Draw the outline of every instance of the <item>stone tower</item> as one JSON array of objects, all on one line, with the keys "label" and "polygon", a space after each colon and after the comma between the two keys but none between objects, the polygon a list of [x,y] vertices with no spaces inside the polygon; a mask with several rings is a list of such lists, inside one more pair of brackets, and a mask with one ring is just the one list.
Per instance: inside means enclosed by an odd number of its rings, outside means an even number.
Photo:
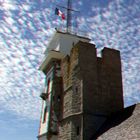
[{"label": "stone tower", "polygon": [[120,52],[114,49],[104,48],[102,52],[102,57],[100,58],[96,56],[96,50],[95,45],[85,42],[79,42],[73,47],[71,51],[70,56],[66,56],[62,61],[61,69],[62,73],[63,81],[63,103],[62,118],[60,122],[59,135],[59,139],[62,140],[70,139],[71,140],[90,140],[106,119],[110,114],[123,109],[123,101],[122,82],[121,69]]},{"label": "stone tower", "polygon": [[42,103],[43,101],[38,140],[90,140],[106,119],[110,114],[123,109],[123,97],[122,84],[121,65],[120,52],[116,50],[107,48],[103,48],[101,57],[97,57],[95,45],[89,43],[90,39],[75,35],[67,33],[57,32],[51,41],[46,52],[46,56],[39,69],[45,73],[46,77],[46,83],[44,91],[41,95]]}]

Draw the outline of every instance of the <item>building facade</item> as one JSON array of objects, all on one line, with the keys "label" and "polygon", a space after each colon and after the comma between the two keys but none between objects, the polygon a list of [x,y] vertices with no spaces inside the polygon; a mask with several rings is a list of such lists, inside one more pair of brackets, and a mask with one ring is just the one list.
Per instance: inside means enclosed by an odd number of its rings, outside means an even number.
[{"label": "building facade", "polygon": [[42,103],[42,109],[40,123],[40,127],[39,131],[38,140],[90,140],[93,136],[103,124],[110,115],[115,112],[119,111],[123,109],[123,97],[122,84],[121,65],[120,52],[113,49],[105,48],[102,50],[101,57],[97,57],[96,49],[94,44],[89,43],[90,40],[87,38],[67,33],[56,32],[47,49],[45,52],[46,56],[41,65],[39,70],[43,71],[46,76],[46,82],[44,91],[41,93]]}]

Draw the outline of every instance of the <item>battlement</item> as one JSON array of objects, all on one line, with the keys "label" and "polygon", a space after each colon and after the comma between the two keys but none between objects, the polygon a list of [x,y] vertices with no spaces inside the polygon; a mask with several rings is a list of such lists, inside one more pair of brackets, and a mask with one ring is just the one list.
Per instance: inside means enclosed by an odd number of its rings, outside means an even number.
[{"label": "battlement", "polygon": [[[121,67],[120,52],[114,49],[104,48],[101,53],[101,57],[97,57],[97,52],[94,44],[80,41],[72,48],[69,57],[68,55],[62,60],[61,65],[61,69],[63,81],[63,102],[62,123],[65,127],[67,121],[70,121],[74,129],[76,127],[74,121],[76,118],[79,123],[82,119],[82,116],[84,116],[83,124],[84,126],[84,131],[82,135],[85,139],[89,139],[91,135],[96,131],[95,127],[97,118],[98,118],[101,123],[103,123],[106,117],[112,113],[117,111],[123,109],[123,99],[122,82]],[[76,130],[71,128],[71,133]],[[66,134],[62,131],[63,135]],[[96,117],[98,116],[102,116],[104,117]],[[63,139],[62,135],[60,139]],[[76,125],[80,126],[80,122],[79,124]],[[96,127],[97,128],[100,126]]]}]

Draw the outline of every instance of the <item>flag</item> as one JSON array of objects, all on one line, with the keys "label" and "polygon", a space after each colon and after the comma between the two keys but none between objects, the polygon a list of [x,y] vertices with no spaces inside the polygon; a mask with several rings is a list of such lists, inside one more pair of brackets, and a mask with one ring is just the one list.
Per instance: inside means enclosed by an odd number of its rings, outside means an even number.
[{"label": "flag", "polygon": [[55,14],[61,17],[62,20],[65,20],[65,16],[64,13],[62,13],[57,7],[55,10]]}]

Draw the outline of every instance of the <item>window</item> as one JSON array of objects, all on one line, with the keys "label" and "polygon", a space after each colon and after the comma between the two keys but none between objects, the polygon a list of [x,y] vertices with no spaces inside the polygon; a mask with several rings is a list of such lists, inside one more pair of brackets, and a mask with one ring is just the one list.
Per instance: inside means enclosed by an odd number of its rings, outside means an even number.
[{"label": "window", "polygon": [[49,77],[47,84],[47,93],[49,93],[50,89],[50,79]]},{"label": "window", "polygon": [[78,93],[78,87],[76,85],[75,89],[75,93]]},{"label": "window", "polygon": [[57,97],[57,101],[60,102],[61,98],[59,94]]},{"label": "window", "polygon": [[43,119],[43,123],[47,122],[46,121],[47,108],[47,106],[45,106],[44,111]]},{"label": "window", "polygon": [[80,132],[80,127],[78,125],[76,128],[76,135],[79,136]]}]

